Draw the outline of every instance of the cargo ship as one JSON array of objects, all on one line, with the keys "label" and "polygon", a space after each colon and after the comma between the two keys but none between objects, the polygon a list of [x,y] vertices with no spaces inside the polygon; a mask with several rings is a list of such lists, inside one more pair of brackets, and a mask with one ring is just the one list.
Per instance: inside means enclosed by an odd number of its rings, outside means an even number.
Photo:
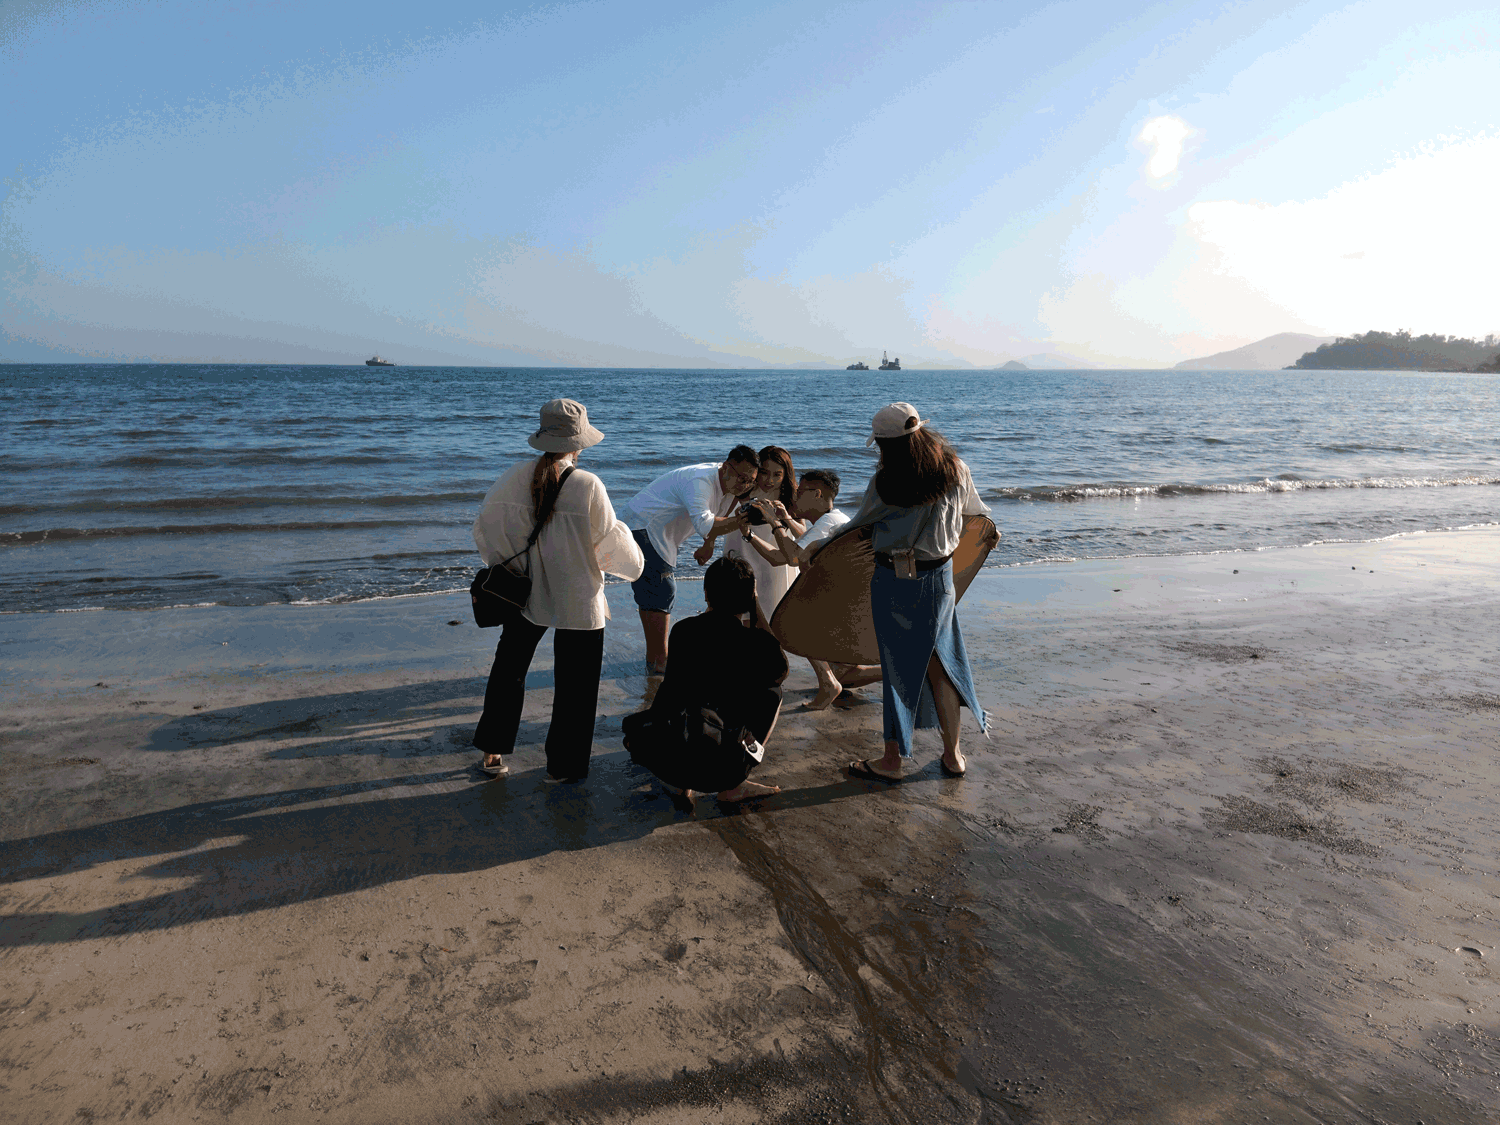
[{"label": "cargo ship", "polygon": [[396,366],[395,362],[382,358],[378,354],[365,361],[366,365],[371,366]]}]

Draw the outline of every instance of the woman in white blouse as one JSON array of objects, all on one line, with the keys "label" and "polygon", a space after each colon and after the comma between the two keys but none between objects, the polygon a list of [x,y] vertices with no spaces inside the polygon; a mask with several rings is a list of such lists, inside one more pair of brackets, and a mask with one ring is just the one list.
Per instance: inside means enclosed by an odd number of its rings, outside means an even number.
[{"label": "woman in white blouse", "polygon": [[973,678],[957,616],[951,557],[958,544],[966,516],[988,512],[976,491],[969,470],[947,441],[930,429],[912,405],[898,401],[876,412],[867,444],[877,443],[882,458],[859,511],[838,536],[868,527],[876,565],[871,581],[871,604],[883,673],[884,753],[881,758],[852,762],[848,768],[853,776],[890,782],[901,781],[905,760],[912,756],[912,729],[940,727],[943,745],[941,768],[950,777],[962,776],[967,766],[959,746],[960,706],[968,706],[985,732],[988,717],[977,701]]},{"label": "woman in white blouse", "polygon": [[645,558],[625,524],[617,519],[603,484],[595,474],[574,468],[579,452],[603,440],[604,434],[589,424],[586,408],[575,400],[555,399],[541,406],[540,427],[527,441],[543,455],[514,465],[489,490],[473,528],[474,543],[490,567],[524,550],[548,491],[557,492],[556,502],[528,558],[532,587],[526,606],[504,624],[486,689],[484,710],[474,734],[474,745],[482,752],[481,769],[494,777],[509,773],[504,759],[513,752],[524,700],[525,679],[538,644],[548,628],[554,629],[554,689],[552,714],[545,745],[549,781],[575,781],[587,777],[602,663],[604,625],[611,615],[603,592],[603,574],[610,573],[631,580],[641,577]]}]

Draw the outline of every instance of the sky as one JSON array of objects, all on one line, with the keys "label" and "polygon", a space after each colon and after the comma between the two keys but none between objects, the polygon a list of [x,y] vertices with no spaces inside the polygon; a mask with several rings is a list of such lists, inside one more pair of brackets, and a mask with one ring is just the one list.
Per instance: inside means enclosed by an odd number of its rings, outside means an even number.
[{"label": "sky", "polygon": [[879,3],[307,3],[300,0],[0,0],[0,359],[352,363],[378,352],[404,364],[665,367],[874,364],[885,350],[909,367],[990,367],[1014,358],[1113,367],[1159,367],[1291,331],[1330,336],[1377,329],[1479,336],[1500,330],[1495,275],[1500,237],[1491,202],[1500,172],[1500,8],[1451,2]]}]

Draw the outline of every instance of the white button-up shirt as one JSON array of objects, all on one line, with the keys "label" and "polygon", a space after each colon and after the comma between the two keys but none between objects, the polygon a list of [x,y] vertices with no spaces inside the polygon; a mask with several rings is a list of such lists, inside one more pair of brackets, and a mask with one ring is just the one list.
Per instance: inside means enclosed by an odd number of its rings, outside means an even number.
[{"label": "white button-up shirt", "polygon": [[[623,521],[617,519],[603,483],[593,473],[576,468],[564,484],[551,516],[528,556],[533,589],[522,614],[530,621],[540,626],[578,630],[600,629],[611,616],[602,588],[605,572],[630,580],[641,577],[645,558]],[[530,487],[536,459],[516,464],[501,477],[487,493],[473,528],[473,540],[486,565],[493,566],[524,548],[534,524]],[[522,557],[511,564],[520,568]]]},{"label": "white button-up shirt", "polygon": [[622,507],[620,515],[631,530],[645,530],[653,546],[669,565],[675,565],[680,548],[695,530],[700,536],[707,536],[715,520],[728,514],[725,494],[720,484],[719,463],[704,463],[673,470],[657,478]]}]

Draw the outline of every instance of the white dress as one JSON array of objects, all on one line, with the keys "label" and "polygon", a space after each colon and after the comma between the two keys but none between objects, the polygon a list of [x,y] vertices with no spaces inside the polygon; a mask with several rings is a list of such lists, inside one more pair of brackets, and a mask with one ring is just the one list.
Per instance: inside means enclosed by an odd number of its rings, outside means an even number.
[{"label": "white dress", "polygon": [[[756,578],[757,599],[765,619],[769,622],[777,606],[796,576],[796,569],[785,565],[774,565],[766,561],[754,547],[745,543],[738,530],[724,536],[724,553],[736,552],[748,562]],[[770,547],[775,548],[775,537],[767,523],[752,527],[752,533]],[[758,489],[750,493],[748,499],[779,500],[779,493],[768,493]]]}]

